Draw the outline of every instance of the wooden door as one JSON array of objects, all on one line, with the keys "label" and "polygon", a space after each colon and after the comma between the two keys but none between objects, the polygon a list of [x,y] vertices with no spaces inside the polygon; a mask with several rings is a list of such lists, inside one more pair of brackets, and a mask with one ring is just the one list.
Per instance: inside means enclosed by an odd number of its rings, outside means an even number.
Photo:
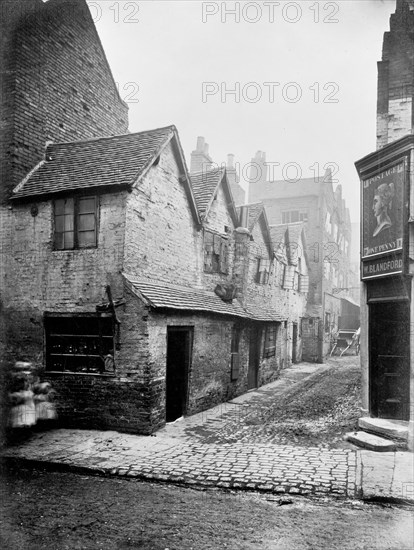
[{"label": "wooden door", "polygon": [[409,416],[409,392],[410,350],[409,344],[410,312],[408,301],[369,304],[369,340],[370,352],[369,357],[370,363],[369,367],[370,379],[370,407],[372,415],[381,418],[408,420]]},{"label": "wooden door", "polygon": [[248,382],[248,389],[253,389],[257,387],[258,383],[258,374],[260,359],[261,329],[256,327],[251,327],[250,330],[249,355]]},{"label": "wooden door", "polygon": [[166,421],[171,422],[184,415],[186,411],[188,392],[188,375],[191,358],[192,340],[192,327],[168,327],[167,332],[167,358],[166,381]]}]

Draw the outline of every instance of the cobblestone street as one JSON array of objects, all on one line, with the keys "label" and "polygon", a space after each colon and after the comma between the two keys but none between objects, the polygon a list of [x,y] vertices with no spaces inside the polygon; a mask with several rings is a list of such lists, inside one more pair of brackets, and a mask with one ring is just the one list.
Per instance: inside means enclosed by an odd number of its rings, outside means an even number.
[{"label": "cobblestone street", "polygon": [[[324,400],[324,394],[331,393],[336,404],[335,391],[345,393],[340,376],[352,369],[358,358],[348,357],[322,365],[302,363],[284,370],[278,380],[209,410],[168,424],[152,436],[140,436],[108,431],[61,429],[35,433],[24,444],[12,446],[2,452],[2,456],[71,470],[152,481],[162,481],[190,486],[207,487],[320,497],[353,498],[363,496],[364,480],[370,481],[365,490],[370,496],[388,497],[412,501],[413,496],[412,453],[379,453],[358,450],[344,441],[332,448],[325,436],[318,439],[319,445],[308,445],[309,437],[298,444],[277,443],[278,436],[274,434],[276,422],[262,423],[263,413],[272,409],[278,412],[296,400],[305,408]],[[321,414],[316,415],[317,427],[332,417],[329,407]]]},{"label": "cobblestone street", "polygon": [[[343,448],[330,448],[325,444],[314,446],[280,444],[266,441],[266,432],[256,441],[253,435],[264,426],[248,426],[251,419],[281,400],[283,396],[297,394],[323,377],[326,385],[331,378],[326,378],[332,365],[319,365],[302,363],[285,370],[278,381],[209,410],[169,424],[153,436],[147,437],[124,434],[112,431],[102,432],[90,430],[58,430],[36,434],[23,446],[11,447],[3,455],[80,468],[90,469],[106,474],[133,477],[148,480],[157,480],[201,486],[264,491],[281,494],[313,495],[317,496],[328,495],[352,498],[356,496],[357,452],[344,442]],[[347,363],[353,364],[356,360],[349,357]]]}]

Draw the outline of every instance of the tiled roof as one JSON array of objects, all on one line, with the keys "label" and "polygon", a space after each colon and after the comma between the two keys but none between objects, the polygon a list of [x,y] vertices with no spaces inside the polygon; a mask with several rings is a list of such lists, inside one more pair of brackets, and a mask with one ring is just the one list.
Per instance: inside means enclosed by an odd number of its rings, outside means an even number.
[{"label": "tiled roof", "polygon": [[71,191],[109,186],[121,187],[131,185],[146,171],[175,132],[174,125],[168,127],[136,133],[74,142],[52,144],[47,147],[45,158],[14,190],[13,198],[20,198],[66,191]]},{"label": "tiled roof", "polygon": [[226,315],[264,322],[273,322],[286,320],[286,317],[281,317],[278,313],[254,304],[248,305],[245,309],[236,299],[231,302],[225,302],[214,293],[204,290],[180,286],[160,281],[156,281],[146,278],[137,278],[124,276],[128,283],[132,286],[132,290],[148,305],[154,308],[182,310],[182,311],[205,312]]},{"label": "tiled roof", "polygon": [[218,186],[222,180],[224,173],[224,168],[216,168],[218,169],[206,170],[196,173],[190,175],[193,191],[198,209],[201,217],[203,220],[205,218],[211,202]]},{"label": "tiled roof", "polygon": [[221,314],[245,318],[250,317],[237,300],[233,300],[233,303],[225,302],[213,292],[175,285],[150,279],[129,277],[125,276],[126,280],[130,282],[134,291],[148,303],[152,308],[162,308]]},{"label": "tiled roof", "polygon": [[246,306],[246,308],[249,314],[249,318],[256,321],[269,322],[280,322],[288,319],[286,316],[282,316],[276,311],[256,305],[251,304]]},{"label": "tiled roof", "polygon": [[259,218],[262,213],[264,208],[264,204],[262,202],[258,202],[256,203],[248,204],[248,228],[250,232],[252,231]]}]

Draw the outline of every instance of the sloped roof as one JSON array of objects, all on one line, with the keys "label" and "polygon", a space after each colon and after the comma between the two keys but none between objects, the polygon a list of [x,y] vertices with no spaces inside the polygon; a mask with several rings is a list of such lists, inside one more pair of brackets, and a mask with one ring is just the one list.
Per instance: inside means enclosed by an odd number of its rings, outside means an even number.
[{"label": "sloped roof", "polygon": [[270,225],[269,229],[271,240],[272,247],[276,256],[280,261],[287,262],[286,253],[286,234],[287,228],[286,223],[282,225]]},{"label": "sloped roof", "polygon": [[263,202],[257,202],[236,207],[237,215],[240,224],[242,223],[241,216],[242,209],[247,208],[248,215],[247,224],[247,228],[251,234],[255,226],[260,221],[263,234],[264,234],[264,241],[267,247],[269,255],[272,256],[273,252],[273,248],[270,235],[268,219],[267,218],[265,206]]},{"label": "sloped roof", "polygon": [[244,308],[236,299],[231,302],[225,302],[214,293],[209,291],[175,285],[161,281],[157,281],[147,278],[135,278],[130,276],[124,275],[127,282],[131,287],[133,292],[148,305],[155,309],[172,309],[184,311],[203,312],[226,315],[262,322],[279,322],[287,319],[274,311],[254,304],[248,305]]},{"label": "sloped roof", "polygon": [[46,149],[45,159],[31,171],[28,175],[14,190],[13,198],[18,198],[85,189],[94,189],[100,187],[125,187],[133,185],[139,177],[143,175],[176,132],[174,125],[162,128],[136,133],[74,142],[50,144]]},{"label": "sloped roof", "polygon": [[222,167],[217,169],[206,170],[196,173],[190,175],[193,191],[201,218],[205,218],[207,212],[213,197],[219,184],[220,184],[223,177],[223,171]]},{"label": "sloped roof", "polygon": [[255,225],[259,219],[264,209],[264,205],[261,201],[256,203],[248,204],[248,228],[250,232],[252,231]]},{"label": "sloped roof", "polygon": [[208,213],[217,191],[218,187],[222,184],[224,193],[225,194],[229,210],[235,224],[236,226],[238,218],[233,198],[226,174],[226,170],[224,167],[220,167],[191,174],[190,177],[193,192],[196,202],[199,214],[201,219],[204,220],[208,217]]},{"label": "sloped roof", "polygon": [[137,278],[125,276],[126,280],[132,285],[132,290],[148,305],[154,308],[160,308],[182,310],[200,312],[207,312],[245,318],[250,316],[236,299],[232,302],[225,302],[218,296],[214,292],[198,289],[175,285],[168,283],[145,278]]},{"label": "sloped roof", "polygon": [[267,322],[281,322],[287,320],[287,316],[282,316],[276,311],[256,305],[248,304],[246,308],[249,314],[249,318],[256,321]]}]

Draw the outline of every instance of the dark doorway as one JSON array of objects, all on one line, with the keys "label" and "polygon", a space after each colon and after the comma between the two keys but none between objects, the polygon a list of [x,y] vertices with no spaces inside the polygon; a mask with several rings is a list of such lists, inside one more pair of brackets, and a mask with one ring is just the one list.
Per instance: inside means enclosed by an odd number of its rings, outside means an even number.
[{"label": "dark doorway", "polygon": [[369,320],[370,402],[372,415],[381,418],[404,420],[409,420],[409,386],[410,352],[409,345],[410,333],[410,310],[408,301],[386,302],[369,304]]},{"label": "dark doorway", "polygon": [[258,383],[258,374],[260,358],[261,329],[256,327],[250,327],[249,354],[248,382],[248,389],[253,389],[257,387]]},{"label": "dark doorway", "polygon": [[191,360],[192,340],[192,327],[167,327],[167,358],[166,381],[166,421],[171,422],[182,416],[186,413],[188,385],[188,374]]},{"label": "dark doorway", "polygon": [[292,361],[293,363],[297,363],[297,349],[298,331],[298,327],[297,323],[293,323],[292,342]]}]

